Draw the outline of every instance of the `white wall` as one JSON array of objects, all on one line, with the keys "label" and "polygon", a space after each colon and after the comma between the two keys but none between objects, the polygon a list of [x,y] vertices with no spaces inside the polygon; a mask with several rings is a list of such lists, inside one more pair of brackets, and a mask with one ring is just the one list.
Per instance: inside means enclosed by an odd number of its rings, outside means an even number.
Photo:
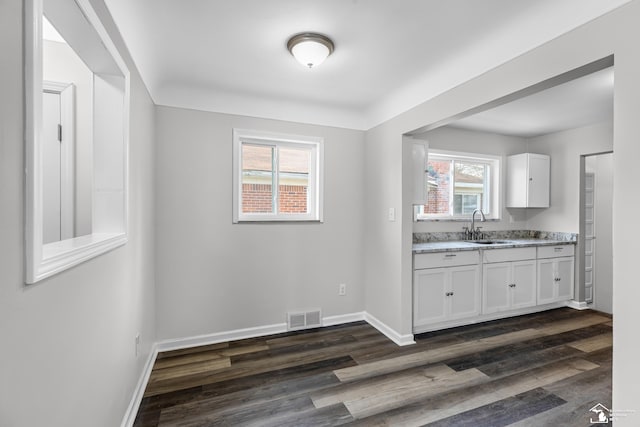
[{"label": "white wall", "polygon": [[[416,136],[416,138],[427,140],[429,144],[429,149],[435,149],[469,153],[495,155],[502,157],[500,184],[501,207],[505,205],[506,185],[506,156],[526,152],[526,139],[514,136],[509,136],[486,132],[473,131],[445,126]],[[505,230],[526,229],[526,212],[521,209],[510,209],[502,208],[501,221],[488,221],[480,225],[485,231],[496,230]],[[420,221],[414,223],[413,232],[434,232],[449,231],[460,232],[468,223],[456,221]]]},{"label": "white wall", "polygon": [[[637,125],[637,113],[640,109],[640,55],[637,49],[637,41],[640,37],[640,0],[634,1],[491,70],[366,132],[365,205],[370,216],[366,217],[367,243],[365,247],[365,258],[367,287],[366,310],[386,323],[399,334],[411,333],[411,313],[410,298],[405,297],[411,290],[411,224],[404,224],[411,219],[411,200],[403,191],[403,183],[411,183],[410,163],[403,164],[402,147],[402,134],[439,122],[607,56],[615,54],[614,135],[615,156],[614,167],[614,194],[633,194],[636,189],[635,169],[640,153],[640,129]],[[614,332],[613,407],[622,410],[636,410],[635,414],[616,421],[618,426],[634,426],[640,424],[640,409],[636,397],[636,384],[640,382],[640,371],[637,366],[640,350],[635,329],[640,319],[635,302],[640,300],[640,287],[633,285],[637,280],[635,243],[627,237],[628,230],[633,229],[640,203],[636,198],[614,197],[613,208],[614,245]],[[573,232],[577,227],[567,219],[575,216],[569,209],[559,215],[554,211],[547,219],[535,214],[530,220],[544,230],[556,214],[560,223],[553,225],[554,229],[561,227]],[[401,207],[402,226],[384,222],[383,215],[390,206]],[[384,244],[401,251],[399,256],[394,253],[384,256],[377,250]]]},{"label": "white wall", "polygon": [[75,237],[92,233],[92,193],[93,137],[92,133],[93,111],[93,74],[71,48],[65,43],[43,40],[43,79],[63,83],[73,83],[75,87],[76,100],[75,111],[76,115],[75,128],[75,177]]},{"label": "white wall", "polygon": [[535,230],[579,233],[579,207],[580,155],[599,153],[613,150],[613,122],[606,122],[529,139],[526,147],[529,152],[541,154],[547,154],[551,156],[551,196],[550,207],[545,209],[528,209],[528,227]]},{"label": "white wall", "polygon": [[[324,317],[363,311],[364,296],[363,270],[363,218],[368,214],[363,208],[363,132],[167,107],[157,107],[157,146],[157,302],[159,339],[169,339],[284,323],[287,310],[321,307]],[[323,137],[325,141],[324,206],[324,223],[292,223],[232,224],[232,131],[234,127],[291,134]],[[347,296],[338,296],[338,283],[347,283]]]},{"label": "white wall", "polygon": [[[0,66],[2,93],[0,100],[0,336],[2,340],[0,355],[0,425],[13,427],[52,426],[115,426],[120,424],[155,337],[154,278],[154,222],[153,131],[154,107],[118,36],[102,2],[95,0],[95,6],[132,70],[131,135],[130,160],[130,233],[127,245],[34,285],[24,285],[24,169],[22,33],[23,2],[19,0],[3,0],[0,4],[0,50],[3,56]],[[140,357],[135,357],[134,336],[141,332],[142,344]]]},{"label": "white wall", "polygon": [[586,157],[586,171],[594,173],[595,179],[595,237],[594,243],[595,249],[594,272],[594,309],[612,314],[613,307],[613,273],[612,232],[613,178],[613,153]]}]

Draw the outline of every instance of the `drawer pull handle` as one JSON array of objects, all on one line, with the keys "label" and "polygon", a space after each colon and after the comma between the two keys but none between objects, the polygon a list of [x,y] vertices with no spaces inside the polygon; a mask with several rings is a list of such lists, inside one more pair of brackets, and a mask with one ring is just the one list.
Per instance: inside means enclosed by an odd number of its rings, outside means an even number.
[{"label": "drawer pull handle", "polygon": [[554,249],[555,252],[559,252],[563,251],[563,248],[554,248]]},{"label": "drawer pull handle", "polygon": [[444,295],[447,296],[452,296],[455,294],[452,292],[448,292]]},{"label": "drawer pull handle", "polygon": [[456,257],[456,254],[446,254],[445,257],[447,258]]}]

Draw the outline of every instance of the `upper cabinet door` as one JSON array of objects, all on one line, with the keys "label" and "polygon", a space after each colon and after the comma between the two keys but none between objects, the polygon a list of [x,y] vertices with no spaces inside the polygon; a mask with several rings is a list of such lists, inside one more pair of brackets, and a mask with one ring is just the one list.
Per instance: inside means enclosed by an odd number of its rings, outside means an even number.
[{"label": "upper cabinet door", "polygon": [[545,155],[529,154],[528,168],[529,172],[528,207],[544,208],[549,207],[550,191],[550,157]]},{"label": "upper cabinet door", "polygon": [[550,157],[546,155],[527,153],[517,155],[509,156],[507,164],[507,198],[506,207],[519,208],[545,208],[550,206]]},{"label": "upper cabinet door", "polygon": [[419,140],[408,137],[404,137],[405,152],[411,154],[411,170],[412,176],[411,180],[413,185],[412,192],[412,205],[425,205],[427,202],[427,172],[428,146],[428,142],[423,140]]}]

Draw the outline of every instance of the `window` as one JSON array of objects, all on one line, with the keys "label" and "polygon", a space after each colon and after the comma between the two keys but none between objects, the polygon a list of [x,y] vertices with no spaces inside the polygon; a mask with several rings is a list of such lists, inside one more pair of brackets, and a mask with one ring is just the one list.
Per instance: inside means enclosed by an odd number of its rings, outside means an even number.
[{"label": "window", "polygon": [[275,134],[263,132],[234,129],[233,139],[234,149],[234,172],[233,183],[234,205],[233,222],[256,221],[322,221],[322,176],[323,138]]},{"label": "window", "polygon": [[482,209],[487,218],[499,219],[499,176],[500,158],[495,156],[457,153],[438,151],[430,151],[428,156],[427,169],[427,205],[416,207],[416,218],[420,220],[451,219],[468,219],[475,209]]}]

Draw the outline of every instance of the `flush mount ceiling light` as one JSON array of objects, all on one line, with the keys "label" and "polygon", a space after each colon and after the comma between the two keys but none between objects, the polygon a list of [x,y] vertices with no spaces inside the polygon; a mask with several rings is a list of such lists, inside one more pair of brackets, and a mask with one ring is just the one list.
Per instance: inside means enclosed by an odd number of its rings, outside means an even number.
[{"label": "flush mount ceiling light", "polygon": [[297,61],[309,68],[313,68],[323,62],[334,50],[334,44],[329,38],[323,35],[315,33],[301,33],[290,38],[287,44],[287,48]]}]

